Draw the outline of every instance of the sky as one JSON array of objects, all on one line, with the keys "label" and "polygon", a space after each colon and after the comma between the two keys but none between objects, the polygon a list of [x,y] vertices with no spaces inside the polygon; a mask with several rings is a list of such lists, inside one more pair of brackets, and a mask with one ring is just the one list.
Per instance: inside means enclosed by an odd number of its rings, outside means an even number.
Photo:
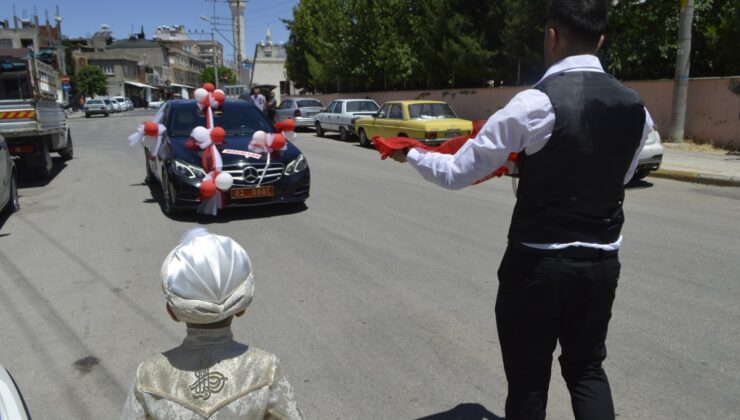
[{"label": "sky", "polygon": [[[47,9],[52,22],[58,4],[62,18],[62,34],[71,38],[90,36],[99,30],[101,24],[109,24],[116,39],[127,38],[132,28],[138,34],[142,24],[147,38],[151,39],[155,32],[157,26],[183,24],[187,31],[205,32],[205,35],[191,36],[196,39],[210,39],[210,24],[198,18],[203,15],[210,17],[213,12],[213,2],[209,0],[101,0],[97,1],[83,0],[3,0],[0,4],[0,19],[8,19],[12,26],[13,5],[15,5],[17,17],[34,16],[34,6],[42,24],[45,20],[45,13]],[[266,28],[271,28],[273,42],[287,42],[289,33],[280,19],[292,19],[292,9],[300,0],[247,0],[245,11],[246,43],[248,57],[253,58],[256,43],[265,39]],[[226,0],[216,0],[216,16],[230,19],[223,22],[230,27],[219,29],[229,42],[217,34],[216,39],[224,45],[224,58],[229,62],[232,56],[230,21],[231,14]]]}]

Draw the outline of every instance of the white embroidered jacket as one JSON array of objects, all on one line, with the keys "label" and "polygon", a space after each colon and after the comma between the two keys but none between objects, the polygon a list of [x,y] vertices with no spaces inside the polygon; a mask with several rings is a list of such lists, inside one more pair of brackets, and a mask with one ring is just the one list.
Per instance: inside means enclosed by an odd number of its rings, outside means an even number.
[{"label": "white embroidered jacket", "polygon": [[276,356],[258,349],[235,342],[229,327],[221,329],[198,329],[188,328],[186,337],[182,345],[143,362],[138,368],[136,378],[123,409],[122,420],[135,419],[211,419],[215,420],[236,419],[302,419],[289,382],[282,373]]}]

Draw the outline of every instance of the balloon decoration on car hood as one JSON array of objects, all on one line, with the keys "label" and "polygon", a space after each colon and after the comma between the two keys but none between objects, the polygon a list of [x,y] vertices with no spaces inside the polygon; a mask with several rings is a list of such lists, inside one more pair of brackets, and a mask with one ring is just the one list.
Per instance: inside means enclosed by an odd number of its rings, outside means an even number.
[{"label": "balloon decoration on car hood", "polygon": [[198,108],[206,111],[206,127],[198,126],[192,130],[191,136],[198,148],[202,150],[201,165],[206,174],[200,184],[200,197],[201,203],[197,211],[202,214],[215,215],[223,207],[225,199],[224,194],[233,186],[233,177],[228,172],[222,172],[222,158],[217,146],[225,141],[226,133],[223,128],[214,126],[213,110],[222,107],[225,99],[224,91],[215,88],[211,83],[205,83],[203,87],[195,90],[194,95]]}]

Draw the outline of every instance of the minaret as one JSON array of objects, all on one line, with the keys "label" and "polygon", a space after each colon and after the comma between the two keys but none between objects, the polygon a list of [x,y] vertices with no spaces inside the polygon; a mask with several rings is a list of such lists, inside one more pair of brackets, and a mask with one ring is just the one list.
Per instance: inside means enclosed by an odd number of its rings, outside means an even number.
[{"label": "minaret", "polygon": [[241,62],[248,57],[246,57],[245,22],[244,15],[246,0],[229,0],[229,4],[232,15],[233,41],[234,51],[234,59],[237,69],[240,68]]}]

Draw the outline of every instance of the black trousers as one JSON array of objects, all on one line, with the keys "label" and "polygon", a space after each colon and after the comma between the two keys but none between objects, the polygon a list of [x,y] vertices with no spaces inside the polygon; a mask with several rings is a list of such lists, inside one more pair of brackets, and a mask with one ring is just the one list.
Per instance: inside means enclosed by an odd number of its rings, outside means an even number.
[{"label": "black trousers", "polygon": [[620,270],[620,265],[617,254],[572,247],[560,252],[533,252],[509,245],[498,272],[499,288],[496,303],[496,319],[508,389],[505,411],[507,420],[530,419],[544,419],[546,414],[547,397],[551,373],[552,355],[559,339],[562,351],[559,358],[561,372],[571,396],[571,402],[576,419],[614,419],[614,409],[608,380],[601,363],[606,357],[605,341]]}]

